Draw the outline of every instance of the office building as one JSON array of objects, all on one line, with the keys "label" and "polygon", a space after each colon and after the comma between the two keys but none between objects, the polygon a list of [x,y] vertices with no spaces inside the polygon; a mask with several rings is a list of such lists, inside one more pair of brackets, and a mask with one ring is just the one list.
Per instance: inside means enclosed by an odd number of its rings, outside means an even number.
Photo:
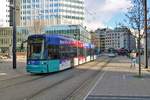
[{"label": "office building", "polygon": [[136,48],[136,43],[135,38],[131,33],[131,32],[128,28],[124,27],[118,27],[113,30],[108,31],[106,32],[105,43],[105,49],[108,50],[110,48],[119,49],[123,48],[128,50],[130,51]]},{"label": "office building", "polygon": [[[21,0],[16,0],[16,26],[20,26],[20,20],[21,16],[19,15],[21,15],[20,10],[21,12],[20,6]],[[13,16],[13,10],[14,10],[11,6],[10,8],[10,18],[9,16],[10,22],[10,26],[13,26],[13,18],[14,14]],[[13,5],[13,0],[10,0],[10,5]]]},{"label": "office building", "polygon": [[107,28],[102,28],[104,29],[98,29],[94,32],[96,32],[96,39],[98,43],[97,42],[98,46],[97,46],[101,52],[104,52],[105,50],[105,41],[106,33],[111,30]]},{"label": "office building", "polygon": [[9,27],[10,25],[10,18],[9,20],[10,16],[10,10],[9,5],[10,7],[10,2],[7,0],[1,0],[0,5],[1,9],[0,10],[0,27]]},{"label": "office building", "polygon": [[[0,30],[0,53],[9,53],[12,49],[13,44],[12,41],[13,37],[12,36],[13,32],[13,28],[11,27],[1,27]],[[22,50],[20,49],[22,41],[25,41],[27,38],[28,34],[29,33],[25,31],[27,30],[21,27],[17,27],[16,41],[17,51],[18,51]]]},{"label": "office building", "polygon": [[65,25],[77,24],[82,24],[84,20],[84,0],[21,0],[21,26],[26,26],[31,27],[29,26],[34,26],[37,22],[43,25],[43,26],[52,25],[56,25],[61,24]]}]

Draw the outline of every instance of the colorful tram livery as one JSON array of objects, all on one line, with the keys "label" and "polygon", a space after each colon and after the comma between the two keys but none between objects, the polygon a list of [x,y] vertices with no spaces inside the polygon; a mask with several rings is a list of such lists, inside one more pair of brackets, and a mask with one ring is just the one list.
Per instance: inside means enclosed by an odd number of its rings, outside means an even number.
[{"label": "colorful tram livery", "polygon": [[34,73],[46,73],[59,71],[81,64],[88,62],[92,60],[96,59],[96,55],[94,55],[94,45],[86,43],[82,43],[82,42],[59,35],[42,34],[40,35],[32,35],[28,37],[27,54],[27,64],[26,68],[27,72]]}]

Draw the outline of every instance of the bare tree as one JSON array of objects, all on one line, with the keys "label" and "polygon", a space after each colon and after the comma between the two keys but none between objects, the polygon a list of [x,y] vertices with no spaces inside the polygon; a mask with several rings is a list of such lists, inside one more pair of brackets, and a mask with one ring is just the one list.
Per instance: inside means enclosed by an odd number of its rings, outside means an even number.
[{"label": "bare tree", "polygon": [[133,3],[131,4],[133,4],[131,8],[129,8],[128,13],[126,15],[129,20],[129,24],[131,28],[138,31],[138,36],[136,33],[137,38],[138,52],[139,66],[139,76],[141,76],[141,54],[140,50],[141,52],[140,47],[141,49],[140,45],[141,47],[141,42],[140,42],[142,37],[141,32],[142,28],[143,30],[144,24],[144,11],[143,0],[133,0]]},{"label": "bare tree", "polygon": [[42,20],[36,19],[38,20],[33,20],[33,25],[30,29],[31,32],[35,34],[41,34],[44,28],[45,24],[46,23]]}]

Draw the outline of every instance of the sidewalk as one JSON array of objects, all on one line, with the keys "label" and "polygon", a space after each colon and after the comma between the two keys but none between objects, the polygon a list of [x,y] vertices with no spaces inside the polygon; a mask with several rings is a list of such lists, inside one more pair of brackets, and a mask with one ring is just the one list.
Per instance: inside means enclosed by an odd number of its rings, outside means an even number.
[{"label": "sidewalk", "polygon": [[[145,64],[144,59],[144,55],[141,55],[141,63],[144,67],[144,62]],[[150,68],[150,58],[148,58],[148,65]],[[138,62],[138,58],[137,56],[137,60]]]},{"label": "sidewalk", "polygon": [[146,71],[147,70],[142,69],[142,77],[138,77],[138,68],[130,68],[130,61],[128,58],[124,57],[118,57],[113,59],[113,60],[114,61],[107,65],[109,66],[103,70],[103,74],[102,74],[97,82],[93,88],[89,93],[89,94],[86,99],[87,100],[150,100],[150,72]]},{"label": "sidewalk", "polygon": [[11,68],[13,67],[12,62],[12,60],[10,59],[4,59],[2,60],[1,58],[0,63],[0,81],[3,80],[5,80],[17,77],[22,76],[28,74],[27,72],[26,74],[25,65],[25,60],[22,60],[18,59],[17,62],[17,68],[15,69]]}]

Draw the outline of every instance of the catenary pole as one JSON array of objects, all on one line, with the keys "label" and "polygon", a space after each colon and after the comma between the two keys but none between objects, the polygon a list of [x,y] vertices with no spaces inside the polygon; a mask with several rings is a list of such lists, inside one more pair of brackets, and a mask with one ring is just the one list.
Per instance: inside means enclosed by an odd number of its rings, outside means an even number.
[{"label": "catenary pole", "polygon": [[13,51],[12,49],[13,53],[13,69],[16,69],[16,0],[13,0],[13,8],[12,6],[13,12]]},{"label": "catenary pole", "polygon": [[144,54],[145,68],[148,68],[148,53],[147,48],[148,50],[147,45],[148,47],[147,42],[147,0],[145,0],[143,1],[144,5],[144,29],[145,41]]}]

